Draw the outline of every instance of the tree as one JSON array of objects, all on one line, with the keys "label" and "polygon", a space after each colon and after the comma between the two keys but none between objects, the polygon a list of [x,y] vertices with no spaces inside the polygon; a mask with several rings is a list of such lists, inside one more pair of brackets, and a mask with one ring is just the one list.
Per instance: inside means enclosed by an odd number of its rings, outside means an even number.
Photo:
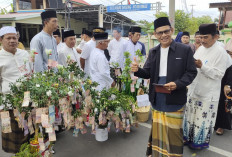
[{"label": "tree", "polygon": [[[198,31],[200,25],[202,24],[209,23],[213,23],[213,21],[211,17],[210,16],[194,17],[190,18],[190,14],[186,13],[182,10],[176,10],[175,13],[175,31],[176,33],[186,31],[190,32],[190,34],[194,34],[197,30]],[[141,20],[137,22],[141,23],[140,24],[140,25],[145,32],[150,29],[150,28],[153,24],[153,22],[151,22],[151,23],[145,20]],[[168,17],[168,14],[165,12],[160,12],[154,15],[156,18],[163,17]],[[216,23],[216,18],[215,21]]]},{"label": "tree", "polygon": [[[176,10],[175,13],[175,29],[178,34],[178,32],[187,31],[187,29],[189,25],[188,26],[190,19],[190,14],[185,13],[183,10]],[[160,12],[156,14],[155,15],[156,18],[163,17],[168,17],[168,14],[165,12]]]},{"label": "tree", "polygon": [[[14,12],[13,7],[13,3],[10,4],[10,5],[4,8],[1,8],[0,6],[0,14],[6,14],[10,12]],[[6,8],[10,7],[10,10],[6,9]]]},{"label": "tree", "polygon": [[154,15],[156,18],[163,17],[168,17],[168,14],[165,12],[159,12]]},{"label": "tree", "polygon": [[186,13],[182,10],[176,10],[175,13],[175,29],[177,33],[180,32],[187,31],[187,30],[189,26],[190,16],[191,15]]},{"label": "tree", "polygon": [[142,29],[143,32],[148,32],[146,31],[150,30],[150,28],[153,24],[153,22],[149,22],[146,20],[141,20],[137,22]]},{"label": "tree", "polygon": [[188,24],[188,28],[185,30],[191,33],[189,34],[195,34],[196,30],[197,32],[199,28],[198,21],[199,20],[195,17],[193,17],[189,19]]},{"label": "tree", "polygon": [[214,18],[214,23],[218,23],[217,24],[219,23],[219,19],[218,18]]},{"label": "tree", "polygon": [[203,17],[198,17],[198,25],[200,26],[202,24],[213,23],[213,21],[211,17],[209,16],[201,16]]},{"label": "tree", "polygon": [[8,12],[5,8],[1,8],[3,9],[0,9],[0,14],[2,14],[3,15],[8,13]]}]

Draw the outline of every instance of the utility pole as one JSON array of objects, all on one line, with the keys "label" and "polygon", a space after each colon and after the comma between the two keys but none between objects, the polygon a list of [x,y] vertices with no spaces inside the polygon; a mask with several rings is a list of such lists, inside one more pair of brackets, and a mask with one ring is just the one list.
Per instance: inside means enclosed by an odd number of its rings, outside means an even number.
[{"label": "utility pole", "polygon": [[67,4],[68,12],[68,30],[72,29],[71,28],[71,26],[70,19],[71,21],[70,17],[70,13],[72,9],[72,4],[71,0],[69,0]]},{"label": "utility pole", "polygon": [[191,13],[193,19],[193,7],[196,5],[191,4],[193,5],[189,5],[192,7]]},{"label": "utility pole", "polygon": [[[70,13],[72,9],[72,4],[71,0],[65,0],[65,30],[70,30],[71,29],[70,20]],[[67,10],[68,12],[68,18],[67,15]]]},{"label": "utility pole", "polygon": [[69,0],[65,0],[65,28],[66,30],[68,26],[67,25],[68,21],[67,23],[67,1]]},{"label": "utility pole", "polygon": [[169,19],[172,27],[175,28],[175,0],[169,0]]}]

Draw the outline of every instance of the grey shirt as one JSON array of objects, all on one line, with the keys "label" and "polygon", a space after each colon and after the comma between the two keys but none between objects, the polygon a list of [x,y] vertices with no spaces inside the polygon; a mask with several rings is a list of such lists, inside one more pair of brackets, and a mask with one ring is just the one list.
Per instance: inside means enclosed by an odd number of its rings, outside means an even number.
[{"label": "grey shirt", "polygon": [[[42,30],[41,32],[34,36],[32,40],[31,39],[30,47],[31,51],[33,49],[35,49],[38,54],[36,55],[35,56],[34,71],[37,72],[42,72],[46,70],[47,70],[47,66],[48,60],[49,59],[56,61],[58,61],[57,44],[55,38]],[[45,51],[45,49],[50,49],[52,50],[52,54],[48,57]]]}]

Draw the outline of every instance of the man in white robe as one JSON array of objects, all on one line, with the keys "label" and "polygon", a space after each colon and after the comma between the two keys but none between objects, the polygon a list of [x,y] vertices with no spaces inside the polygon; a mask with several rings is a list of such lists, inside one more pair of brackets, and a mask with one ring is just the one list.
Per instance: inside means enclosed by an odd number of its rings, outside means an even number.
[{"label": "man in white robe", "polygon": [[224,48],[216,43],[218,37],[216,33],[216,24],[202,24],[199,29],[201,36],[202,46],[199,47],[194,55],[196,65],[198,72],[197,76],[189,87],[188,94],[188,98],[185,111],[184,118],[183,126],[184,136],[184,140],[188,146],[194,149],[203,149],[209,147],[210,137],[213,133],[216,117],[217,112],[221,86],[221,80],[224,75],[226,70],[228,66],[228,56]]},{"label": "man in white robe", "polygon": [[[43,30],[32,38],[30,45],[30,49],[32,50],[33,48],[39,54],[35,56],[34,71],[37,72],[42,72],[48,69],[47,63],[48,65],[48,59],[50,59],[54,61],[54,62],[58,61],[57,44],[57,43],[54,37],[53,36],[53,32],[57,30],[58,26],[58,20],[56,15],[56,11],[51,11],[46,11],[41,13],[42,22],[43,26]],[[46,50],[48,50],[47,52],[51,51],[51,53],[50,55],[46,54]]]},{"label": "man in white robe", "polygon": [[110,75],[110,68],[109,63],[105,56],[104,51],[106,49],[107,49],[109,41],[108,38],[108,33],[98,33],[93,35],[97,43],[95,48],[92,50],[90,58],[90,79],[91,77],[92,81],[96,81],[99,85],[97,86],[97,90],[100,91],[105,88],[108,89],[115,84],[113,80]]},{"label": "man in white robe", "polygon": [[[0,91],[3,95],[4,94],[10,93],[10,83],[13,83],[25,74],[31,73],[30,72],[29,59],[29,55],[27,51],[20,49],[17,48],[18,44],[18,40],[16,31],[14,27],[10,26],[5,26],[7,27],[2,27],[0,31],[0,43],[1,41],[3,47],[1,51],[0,52]],[[24,131],[18,127],[18,124],[13,114],[13,111],[10,104],[9,107],[8,105],[11,121],[11,130],[13,130],[9,133],[2,133],[2,149],[6,152],[12,153],[16,153],[19,151],[20,147],[23,143],[27,142],[28,138],[28,135],[24,136]],[[0,103],[0,111],[2,111],[4,107]]]},{"label": "man in white robe", "polygon": [[82,31],[81,37],[81,41],[79,45],[78,45],[76,49],[79,54],[81,54],[85,44],[87,43],[85,42],[89,42],[87,41],[91,40],[92,36],[92,32],[85,29]]},{"label": "man in white robe", "polygon": [[61,34],[58,28],[54,33],[53,31],[53,36],[56,40],[57,44],[57,50],[59,56],[59,52],[64,45],[64,43],[62,41]]},{"label": "man in white robe", "polygon": [[127,42],[125,47],[124,52],[130,52],[131,55],[130,56],[131,62],[136,55],[135,53],[138,49],[139,50],[142,52],[142,45],[138,42],[140,38],[141,34],[141,28],[139,27],[131,27],[130,32],[131,30],[131,36],[130,34],[131,39]]},{"label": "man in white robe", "polygon": [[58,62],[60,64],[66,67],[67,65],[67,59],[69,55],[70,59],[74,62],[76,62],[79,64],[77,64],[80,68],[80,57],[79,57],[77,52],[75,48],[76,38],[75,34],[73,30],[67,30],[69,31],[65,31],[63,35],[64,37],[64,42],[65,42],[63,47],[62,48],[59,53]]},{"label": "man in white robe", "polygon": [[[90,58],[92,50],[96,47],[96,42],[94,38],[94,36],[92,39],[87,42],[84,46],[80,57],[80,61],[81,67],[84,71],[86,75],[86,77],[90,76]],[[94,34],[98,33],[102,33],[106,30],[104,28],[96,27],[98,28],[94,28],[92,32]]]},{"label": "man in white robe", "polygon": [[119,68],[123,68],[124,60],[124,49],[126,45],[127,41],[121,37],[121,29],[117,28],[115,28],[114,27],[113,32],[114,39],[110,41],[109,46],[108,44],[108,49],[110,57],[110,67],[113,68],[113,64],[116,63],[120,64],[119,65],[118,69]]}]

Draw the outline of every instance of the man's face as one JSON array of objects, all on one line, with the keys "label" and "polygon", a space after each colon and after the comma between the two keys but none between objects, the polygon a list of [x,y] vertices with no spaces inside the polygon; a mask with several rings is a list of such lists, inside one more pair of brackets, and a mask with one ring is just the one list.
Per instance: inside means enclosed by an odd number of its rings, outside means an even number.
[{"label": "man's face", "polygon": [[131,36],[131,40],[135,43],[140,39],[141,33],[137,32],[136,32],[133,34],[132,32]]},{"label": "man's face", "polygon": [[155,31],[154,34],[156,38],[157,38],[160,43],[162,47],[167,47],[171,44],[172,40],[171,36],[173,33],[173,28],[171,28],[171,27],[167,25],[167,26],[158,27]]},{"label": "man's face", "polygon": [[80,38],[81,36],[81,40],[84,40],[84,34],[81,34]]},{"label": "man's face", "polygon": [[190,39],[190,37],[185,35],[181,37],[181,39],[182,43],[187,44],[189,43]]},{"label": "man's face", "polygon": [[57,35],[53,35],[54,38],[56,39],[57,45],[60,43],[61,39],[61,37]]},{"label": "man's face", "polygon": [[120,38],[120,34],[117,30],[113,30],[113,37],[117,39]]},{"label": "man's face", "polygon": [[53,32],[57,30],[58,28],[58,19],[56,18],[49,18],[51,19],[46,22],[45,23],[45,27],[46,27],[51,31]]},{"label": "man's face", "polygon": [[17,30],[17,34],[18,40],[20,38],[20,34]]},{"label": "man's face", "polygon": [[195,42],[199,44],[201,43],[201,39],[200,35],[195,35]]},{"label": "man's face", "polygon": [[88,37],[88,35],[84,34],[83,33],[82,38],[84,41],[87,41]]},{"label": "man's face", "polygon": [[111,40],[107,39],[105,40],[100,42],[100,49],[103,50],[107,49],[108,45],[110,41]]},{"label": "man's face", "polygon": [[128,38],[131,39],[132,33],[130,31],[128,34]]},{"label": "man's face", "polygon": [[0,40],[4,49],[9,52],[16,52],[16,49],[18,45],[18,39],[17,34],[12,33],[6,34],[5,34],[2,40],[2,37]]},{"label": "man's face", "polygon": [[209,48],[216,42],[217,38],[216,34],[215,36],[210,35],[212,34],[208,34],[206,35],[201,35],[201,38],[202,44],[205,48]]},{"label": "man's face", "polygon": [[72,36],[65,38],[65,42],[66,44],[69,48],[73,48],[75,46],[76,42],[76,37],[75,36]]},{"label": "man's face", "polygon": [[227,52],[230,56],[232,59],[232,52],[227,50]]}]

